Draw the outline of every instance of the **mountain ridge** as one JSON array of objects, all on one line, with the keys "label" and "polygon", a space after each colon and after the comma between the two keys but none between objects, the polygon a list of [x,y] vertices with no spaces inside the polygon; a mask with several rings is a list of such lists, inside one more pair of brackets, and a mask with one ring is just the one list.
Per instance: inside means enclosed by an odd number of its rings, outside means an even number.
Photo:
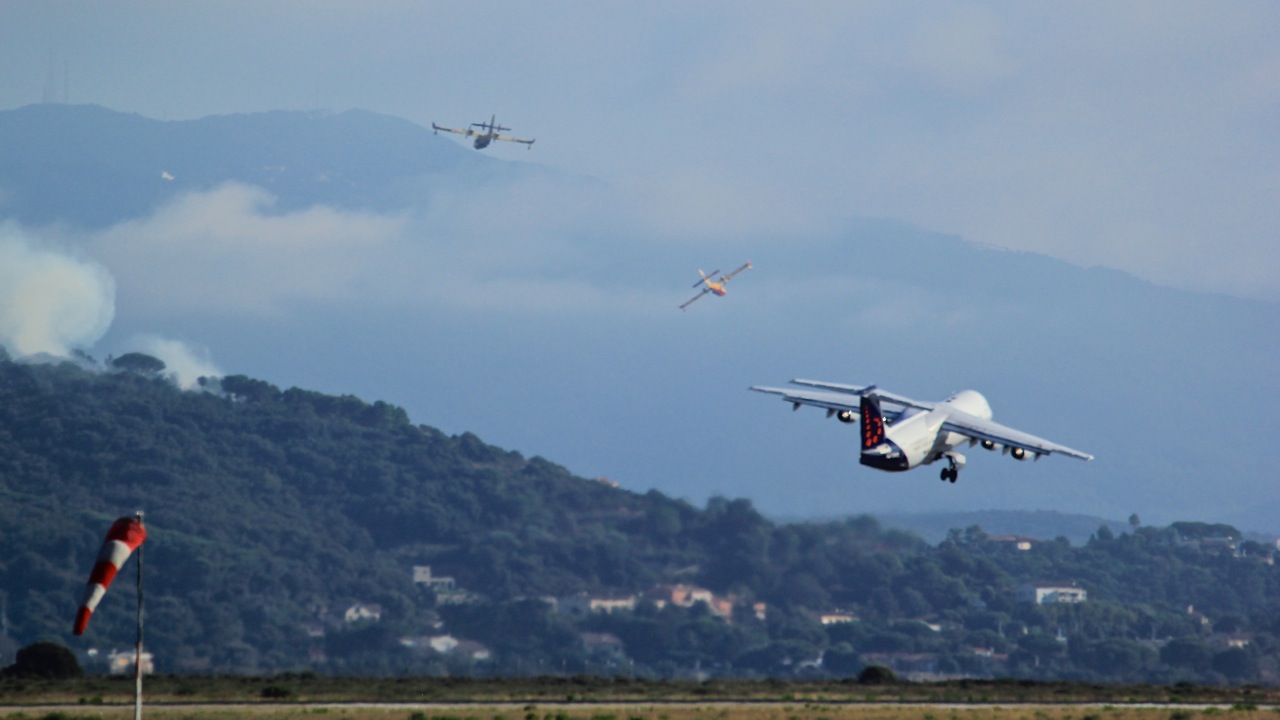
[{"label": "mountain ridge", "polygon": [[[426,174],[445,172],[483,177],[495,160],[470,153],[408,121],[363,110],[330,111],[277,111],[214,116],[182,121],[162,121],[96,106],[33,105],[0,114],[0,185],[11,191],[0,199],[0,211],[30,225],[69,220],[97,229],[145,214],[182,193],[210,189],[231,180],[263,186],[276,195],[280,212],[325,203],[341,207],[389,209],[381,195],[398,182]],[[54,147],[67,154],[63,162],[51,162]]]}]

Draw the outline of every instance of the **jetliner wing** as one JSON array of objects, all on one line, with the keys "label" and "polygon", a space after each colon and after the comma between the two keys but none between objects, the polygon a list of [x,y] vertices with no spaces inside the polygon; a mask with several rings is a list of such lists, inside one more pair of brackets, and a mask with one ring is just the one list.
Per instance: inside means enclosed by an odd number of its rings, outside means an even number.
[{"label": "jetliner wing", "polygon": [[[873,385],[865,386],[859,386],[801,379],[794,379],[789,382],[793,384],[850,394],[860,397],[864,395],[872,395],[884,402],[888,402],[902,406],[924,410],[932,410],[936,404],[922,402],[880,389]],[[853,406],[857,408],[857,403]]]},{"label": "jetliner wing", "polygon": [[942,426],[942,430],[955,433],[978,440],[983,440],[1041,455],[1057,453],[1087,461],[1095,459],[1092,455],[1013,429],[990,420],[985,420],[961,411],[953,411]]},{"label": "jetliner wing", "polygon": [[780,395],[784,400],[793,404],[797,410],[801,404],[824,408],[833,411],[842,411],[847,410],[857,412],[860,406],[860,397],[855,395],[825,392],[818,392],[788,388],[780,388],[757,386],[751,386],[750,390],[766,393]]},{"label": "jetliner wing", "polygon": [[[801,405],[808,405],[834,411],[845,411],[860,412],[861,394],[854,394],[850,392],[821,392],[788,388],[781,388],[758,386],[751,386],[749,390],[779,395],[797,409]],[[874,396],[886,403],[908,407],[918,407],[920,404],[906,404],[891,394],[883,394],[872,386],[868,386],[865,394]]]}]

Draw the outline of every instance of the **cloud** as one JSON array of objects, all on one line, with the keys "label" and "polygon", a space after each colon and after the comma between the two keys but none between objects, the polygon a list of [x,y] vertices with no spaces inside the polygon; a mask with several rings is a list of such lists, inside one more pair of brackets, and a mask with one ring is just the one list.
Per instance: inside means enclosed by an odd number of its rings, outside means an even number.
[{"label": "cloud", "polygon": [[532,173],[529,177],[488,185],[482,193],[426,180],[404,211],[394,214],[349,211],[323,206],[287,213],[273,213],[274,198],[261,188],[237,184],[185,195],[147,217],[122,223],[86,239],[90,251],[113,271],[119,282],[121,313],[144,322],[197,315],[240,317],[283,317],[318,307],[411,308],[426,311],[504,311],[515,314],[624,312],[644,314],[660,300],[649,292],[662,287],[642,278],[641,264],[654,261],[639,202],[624,208],[614,190],[577,179]]},{"label": "cloud", "polygon": [[110,274],[96,263],[36,246],[15,225],[0,225],[0,344],[18,356],[40,352],[66,357],[73,348],[91,346],[107,331],[114,315],[115,284]]},{"label": "cloud", "polygon": [[181,316],[186,313],[280,315],[294,303],[346,300],[368,289],[364,284],[372,281],[370,268],[385,260],[385,248],[403,238],[404,219],[369,213],[343,212],[318,205],[300,212],[271,214],[272,196],[260,188],[231,183],[209,192],[188,194],[145,218],[121,223],[90,239],[91,251],[115,272],[121,287],[121,303],[139,315]]}]

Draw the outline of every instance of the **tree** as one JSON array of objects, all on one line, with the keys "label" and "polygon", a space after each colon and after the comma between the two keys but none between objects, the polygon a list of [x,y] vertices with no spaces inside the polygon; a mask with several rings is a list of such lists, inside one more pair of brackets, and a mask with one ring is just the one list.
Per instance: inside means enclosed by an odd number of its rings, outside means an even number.
[{"label": "tree", "polygon": [[743,653],[736,658],[735,665],[773,676],[792,670],[802,664],[821,657],[821,651],[811,644],[797,640],[782,640]]},{"label": "tree", "polygon": [[222,378],[221,383],[222,389],[230,395],[254,402],[264,402],[279,397],[280,392],[277,387],[269,383],[242,375],[233,375]]},{"label": "tree", "polygon": [[1235,681],[1246,681],[1255,678],[1258,672],[1258,665],[1257,658],[1247,648],[1239,647],[1232,647],[1214,655],[1211,662],[1212,669]]},{"label": "tree", "polygon": [[890,668],[880,665],[870,665],[861,672],[858,678],[859,684],[870,685],[895,684],[898,680],[897,676]]},{"label": "tree", "polygon": [[1065,644],[1061,642],[1054,636],[1041,631],[1037,631],[1020,636],[1017,641],[1018,647],[1031,656],[1036,667],[1062,654],[1065,650]]},{"label": "tree", "polygon": [[1202,669],[1208,666],[1213,655],[1213,650],[1206,642],[1195,636],[1188,636],[1173,639],[1160,649],[1160,658],[1163,663],[1174,667],[1192,669]]},{"label": "tree", "polygon": [[859,672],[862,668],[862,663],[857,653],[848,642],[841,642],[827,649],[823,656],[822,663],[824,668],[834,675],[849,677]]},{"label": "tree", "polygon": [[1128,639],[1113,637],[1094,642],[1084,641],[1080,642],[1072,641],[1069,647],[1071,658],[1078,666],[1089,669],[1101,677],[1131,677],[1141,673],[1156,653],[1145,646]]},{"label": "tree", "polygon": [[83,676],[83,671],[73,653],[67,647],[51,642],[38,642],[18,650],[16,657],[16,662],[4,670],[3,675],[14,677],[30,677],[56,679],[76,678]]},{"label": "tree", "polygon": [[152,356],[136,352],[131,352],[116,358],[111,361],[112,366],[120,370],[133,372],[144,375],[159,375],[166,367],[164,362]]},{"label": "tree", "polygon": [[1226,524],[1183,521],[1171,523],[1169,527],[1183,538],[1190,539],[1225,538],[1242,538],[1242,534],[1236,527]]},{"label": "tree", "polygon": [[1234,613],[1224,613],[1214,622],[1213,627],[1214,631],[1220,633],[1236,633],[1245,632],[1249,626],[1249,622],[1247,618],[1240,614]]}]

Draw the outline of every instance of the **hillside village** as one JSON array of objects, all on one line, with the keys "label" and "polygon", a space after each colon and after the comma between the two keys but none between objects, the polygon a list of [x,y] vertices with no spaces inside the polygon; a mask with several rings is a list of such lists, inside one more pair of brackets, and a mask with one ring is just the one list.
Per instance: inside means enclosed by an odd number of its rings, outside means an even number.
[{"label": "hillside village", "polygon": [[[596,626],[591,617],[635,613],[638,607],[650,612],[668,607],[689,609],[698,606],[705,615],[731,626],[737,617],[767,623],[768,605],[759,601],[748,604],[735,595],[717,596],[713,591],[692,584],[658,585],[636,594],[595,594],[581,592],[565,596],[538,597],[554,615],[584,626]],[[1016,671],[1017,657],[1012,665],[1008,642],[990,642],[963,649],[960,659],[935,652],[890,651],[860,653],[862,662],[888,667],[902,678],[927,681],[969,677],[1002,677]],[[495,656],[483,643],[452,636],[438,620],[433,623],[439,634],[399,638],[400,645],[421,656],[449,658],[470,666],[472,672],[483,673]],[[1024,610],[1038,606],[1076,605],[1089,602],[1088,590],[1075,581],[1037,581],[1018,584],[1011,597]],[[1250,542],[1251,555],[1242,550],[1238,541],[1230,535],[1200,538],[1177,535],[1172,542],[1175,547],[1274,567],[1276,549]],[[1223,654],[1229,651],[1253,653],[1254,632],[1215,632],[1211,619],[1188,604],[1185,619],[1203,637],[1205,646]],[[582,630],[578,633],[584,654],[614,668],[627,666],[626,644],[614,633]],[[413,567],[414,583],[435,593],[437,605],[481,603],[480,596],[458,589],[453,578],[433,575],[429,566]],[[862,622],[857,613],[842,609],[812,610],[809,618],[838,635],[842,626]],[[936,614],[925,617],[900,620],[940,638],[963,633],[963,627]],[[982,541],[1001,552],[1029,552],[1042,541],[1026,536],[986,536]],[[355,603],[344,614],[345,624],[380,621],[380,606]],[[809,658],[790,658],[790,671],[817,676],[824,674],[824,652]],[[1027,638],[1034,631],[1016,620],[1007,627],[996,625],[996,635],[1017,647],[1019,637]],[[1071,642],[1062,625],[1054,627],[1052,639],[1065,654]],[[1170,638],[1154,638],[1143,645],[1157,655],[1174,641]],[[316,647],[310,659],[324,663],[324,652]],[[707,677],[709,673],[698,670],[693,677]]]}]

